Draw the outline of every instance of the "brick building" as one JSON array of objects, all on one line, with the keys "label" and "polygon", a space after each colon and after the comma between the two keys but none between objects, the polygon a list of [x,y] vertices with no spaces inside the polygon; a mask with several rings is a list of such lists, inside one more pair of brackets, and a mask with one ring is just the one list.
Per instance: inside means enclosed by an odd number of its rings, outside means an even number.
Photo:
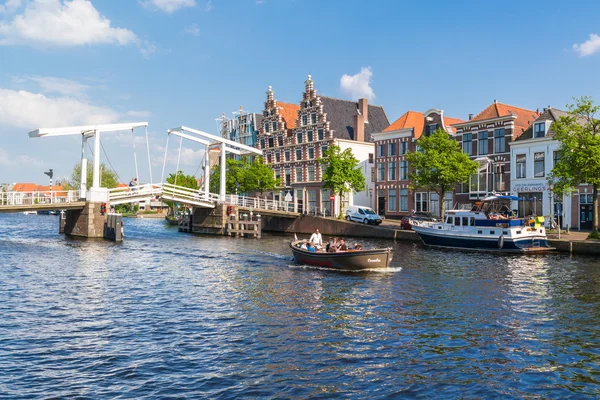
[{"label": "brick building", "polygon": [[[373,134],[375,146],[375,189],[377,200],[376,208],[379,214],[391,218],[399,218],[410,215],[414,212],[428,212],[439,213],[439,200],[437,194],[419,190],[410,190],[409,167],[406,157],[407,153],[416,151],[416,140],[423,135],[427,135],[440,128],[451,134],[455,134],[453,124],[465,122],[459,119],[444,116],[443,110],[431,109],[424,113],[408,111],[381,132]],[[447,206],[452,204],[452,192],[446,200]]]},{"label": "brick building", "polygon": [[363,204],[369,201],[368,191],[354,195],[350,194],[344,199],[330,200],[330,189],[323,189],[322,169],[318,162],[327,148],[334,143],[343,148],[350,147],[360,162],[368,182],[371,176],[368,165],[369,154],[373,154],[372,133],[380,132],[390,124],[382,107],[368,104],[367,99],[361,99],[357,102],[337,99],[318,95],[310,74],[305,82],[305,90],[298,105],[279,102],[275,99],[273,90],[269,86],[257,143],[257,147],[263,151],[265,162],[273,168],[276,177],[280,180],[282,190],[270,194],[276,200],[293,202],[297,211],[317,212],[326,214],[338,209],[337,205],[340,200],[345,204]]},{"label": "brick building", "polygon": [[480,164],[478,173],[472,176],[468,184],[459,185],[456,191],[456,201],[461,205],[470,205],[482,198],[493,193],[500,194],[510,194],[511,156],[509,144],[520,137],[523,133],[539,116],[538,112],[495,101],[474,117],[470,117],[468,121],[453,125],[456,129],[455,137],[461,144],[463,151]]}]

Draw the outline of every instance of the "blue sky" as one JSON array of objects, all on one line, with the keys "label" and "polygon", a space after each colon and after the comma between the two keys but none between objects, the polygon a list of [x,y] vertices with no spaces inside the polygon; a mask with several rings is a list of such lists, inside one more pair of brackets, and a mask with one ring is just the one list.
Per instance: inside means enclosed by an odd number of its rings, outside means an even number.
[{"label": "blue sky", "polygon": [[[274,0],[0,0],[0,182],[28,181],[46,183],[43,171],[53,168],[57,177],[68,176],[79,159],[80,143],[76,138],[29,139],[26,132],[38,128],[102,122],[148,121],[154,181],[160,178],[167,128],[185,125],[216,133],[216,119],[224,112],[229,115],[243,105],[246,110],[261,112],[267,88],[271,84],[279,101],[299,102],[307,74],[311,73],[318,91],[324,95],[352,99],[365,95],[384,107],[391,122],[408,110],[444,109],[447,116],[466,119],[469,113],[477,113],[495,100],[531,109],[546,107],[564,108],[573,96],[589,95],[600,101],[600,2],[595,0],[571,2],[555,1],[454,2],[442,1]],[[130,133],[107,134],[103,141],[109,160],[125,183],[135,174]],[[181,168],[188,173],[195,172],[202,158],[202,147],[185,142]],[[136,132],[141,182],[149,179],[143,129]],[[174,172],[175,150],[169,152],[167,172]]]}]

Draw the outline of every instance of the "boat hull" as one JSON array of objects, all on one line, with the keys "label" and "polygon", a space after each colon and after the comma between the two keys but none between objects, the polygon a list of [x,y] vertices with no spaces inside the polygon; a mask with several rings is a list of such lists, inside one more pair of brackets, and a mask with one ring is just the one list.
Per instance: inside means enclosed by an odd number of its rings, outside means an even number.
[{"label": "boat hull", "polygon": [[424,227],[412,227],[419,236],[425,245],[441,247],[471,249],[513,252],[544,251],[553,250],[549,247],[546,235],[530,235],[516,240],[506,237],[477,237],[455,234],[451,234],[433,229]]},{"label": "boat hull", "polygon": [[294,257],[297,263],[331,269],[355,271],[375,269],[384,269],[388,267],[392,259],[392,253],[391,249],[382,249],[368,250],[352,251],[332,253],[318,252],[311,252],[299,248],[294,245],[295,241],[289,244]]}]

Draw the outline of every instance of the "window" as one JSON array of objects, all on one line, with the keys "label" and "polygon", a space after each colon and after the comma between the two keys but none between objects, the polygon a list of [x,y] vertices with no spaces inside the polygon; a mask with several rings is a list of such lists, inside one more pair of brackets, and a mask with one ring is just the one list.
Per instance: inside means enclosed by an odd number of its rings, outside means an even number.
[{"label": "window", "polygon": [[290,151],[285,151],[285,161],[287,162],[291,161],[291,156]]},{"label": "window", "polygon": [[397,155],[396,150],[396,143],[389,143],[388,146],[388,156],[395,156]]},{"label": "window", "polygon": [[307,190],[308,204],[308,211],[314,211],[316,208],[316,203],[317,205],[316,198],[316,190]]},{"label": "window", "polygon": [[368,156],[368,163],[371,164],[374,162],[374,155],[373,153],[369,153]]},{"label": "window", "polygon": [[318,129],[318,140],[324,140],[324,130],[322,129]]},{"label": "window", "polygon": [[478,132],[478,155],[483,155],[488,154],[488,134],[487,130],[482,132]]},{"label": "window", "polygon": [[264,129],[267,134],[270,130],[270,123],[268,122],[264,124]]},{"label": "window", "polygon": [[408,153],[408,142],[400,142],[400,154],[403,155]]},{"label": "window", "polygon": [[303,180],[303,172],[301,167],[299,167],[295,169],[296,175],[296,182],[302,182]]},{"label": "window", "polygon": [[277,184],[278,186],[281,182],[281,174],[279,170],[276,170],[275,173],[275,178],[277,182]]},{"label": "window", "polygon": [[427,136],[434,133],[437,128],[437,124],[431,124],[427,126],[426,132],[426,136]]},{"label": "window", "polygon": [[291,184],[291,173],[290,169],[286,169],[285,172],[285,184],[286,186],[290,186]]},{"label": "window", "polygon": [[396,167],[397,163],[395,162],[389,162],[388,165],[388,180],[393,181],[391,180],[396,180]]},{"label": "window", "polygon": [[268,139],[268,144],[269,148],[275,147],[274,146],[274,141],[272,137]]},{"label": "window", "polygon": [[534,177],[544,177],[545,175],[545,153],[541,152],[537,153],[534,153]]},{"label": "window", "polygon": [[312,166],[308,166],[308,181],[310,182],[315,181],[315,166],[311,165]]},{"label": "window", "polygon": [[462,217],[455,216],[454,219],[454,225],[456,226],[460,226],[461,218]]},{"label": "window", "polygon": [[317,117],[316,113],[312,113],[311,116],[311,124],[316,124],[317,122]]},{"label": "window", "polygon": [[526,155],[524,154],[520,154],[516,156],[516,177],[517,179],[522,178],[526,178]]},{"label": "window", "polygon": [[469,221],[469,217],[462,217],[462,226],[468,226],[469,224],[468,219]]},{"label": "window", "polygon": [[308,147],[308,158],[310,159],[314,159],[315,157],[315,151],[314,147],[310,147],[309,149]]},{"label": "window", "polygon": [[302,116],[302,126],[306,126],[308,123],[308,116],[309,115],[305,114],[303,115]]},{"label": "window", "polygon": [[495,169],[495,182],[496,186],[495,190],[501,192],[506,190],[506,188],[504,176],[504,166],[502,165],[498,165],[494,167]]},{"label": "window", "polygon": [[556,167],[557,164],[560,160],[560,155],[559,151],[554,151],[553,154],[553,168]]},{"label": "window", "polygon": [[545,123],[541,122],[543,123],[538,123],[534,124],[534,138],[546,137],[545,136]]},{"label": "window", "polygon": [[494,149],[495,153],[502,153],[506,152],[506,150],[505,129],[501,128],[503,129],[496,129],[494,132]]},{"label": "window", "polygon": [[385,145],[383,144],[379,144],[377,147],[377,157],[384,157],[385,155]]},{"label": "window", "polygon": [[328,146],[322,146],[321,149],[321,157],[324,157],[326,152],[328,148]]},{"label": "window", "polygon": [[264,149],[265,147],[265,139],[261,139],[260,141],[260,145],[261,149]]},{"label": "window", "polygon": [[408,178],[408,161],[401,161],[400,164],[400,180],[407,180]]},{"label": "window", "polygon": [[408,211],[408,189],[400,189],[400,211]]},{"label": "window", "polygon": [[278,123],[277,122],[273,122],[273,132],[277,131],[278,127]]},{"label": "window", "polygon": [[278,139],[278,144],[281,148],[284,145],[283,136],[279,136]]},{"label": "window", "polygon": [[313,140],[313,131],[308,131],[307,134],[307,140],[308,142],[312,142]]},{"label": "window", "polygon": [[397,200],[396,189],[390,189],[388,193],[388,211],[397,211]]},{"label": "window", "polygon": [[373,167],[371,167],[371,181],[374,182],[376,181],[375,172],[375,168]]},{"label": "window", "polygon": [[267,154],[267,164],[271,164],[272,162],[272,156],[271,154]]},{"label": "window", "polygon": [[302,143],[303,135],[303,133],[302,132],[298,132],[297,135],[297,142],[298,144]]},{"label": "window", "polygon": [[281,161],[281,157],[280,152],[276,152],[275,155],[275,160],[277,163]]},{"label": "window", "polygon": [[472,134],[468,133],[470,134],[463,134],[463,152],[468,155],[472,155],[473,151],[472,142]]},{"label": "window", "polygon": [[322,189],[321,192],[321,211],[325,213],[325,215],[329,214],[331,202],[330,197],[330,190],[328,189]]},{"label": "window", "polygon": [[419,212],[427,212],[428,210],[428,193],[424,192],[420,193],[416,193],[415,195],[415,199],[416,211]]},{"label": "window", "polygon": [[377,164],[378,176],[378,181],[385,181],[385,163],[379,163]]}]

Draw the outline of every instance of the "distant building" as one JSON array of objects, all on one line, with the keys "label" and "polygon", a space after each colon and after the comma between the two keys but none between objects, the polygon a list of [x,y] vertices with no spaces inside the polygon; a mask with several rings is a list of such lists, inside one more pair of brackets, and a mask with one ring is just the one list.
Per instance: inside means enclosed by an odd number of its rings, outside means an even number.
[{"label": "distant building", "polygon": [[[379,214],[391,218],[399,218],[410,215],[415,212],[429,212],[439,214],[439,199],[436,193],[420,190],[411,190],[409,177],[410,167],[406,158],[407,153],[416,151],[416,142],[421,136],[433,133],[436,129],[440,128],[452,135],[456,132],[451,125],[464,122],[462,120],[445,116],[443,110],[431,109],[424,113],[408,111],[381,132],[373,134],[375,146],[375,186],[377,201],[376,208]],[[446,210],[452,206],[452,193],[448,193],[446,199]]]},{"label": "distant building", "polygon": [[495,101],[478,114],[467,121],[454,125],[456,129],[455,137],[461,144],[463,151],[473,160],[479,163],[478,172],[471,177],[468,183],[458,186],[456,193],[456,201],[466,207],[491,194],[509,194],[510,190],[511,170],[511,152],[509,144],[520,137],[539,116],[538,112]]},{"label": "distant building", "polygon": [[345,206],[352,204],[371,205],[372,192],[366,191],[354,195],[350,193],[342,200],[323,187],[322,176],[323,170],[318,161],[330,145],[337,144],[341,149],[350,148],[358,159],[370,186],[371,174],[369,164],[372,160],[373,148],[371,135],[384,129],[390,125],[383,108],[379,106],[369,105],[367,99],[361,99],[357,102],[337,99],[318,95],[314,87],[314,83],[310,75],[305,82],[305,90],[299,105],[279,102],[275,99],[273,90],[269,87],[259,134],[257,147],[263,151],[266,163],[271,166],[283,189],[271,194],[275,200],[288,200],[294,203],[295,209],[300,212],[314,212],[328,214],[339,209],[339,200]]},{"label": "distant building", "polygon": [[[257,113],[245,112],[241,105],[239,111],[232,113],[233,114],[231,118],[227,117],[223,112],[221,117],[217,119],[217,125],[222,137],[236,142],[242,144],[254,147],[256,146],[259,129],[261,125],[262,115]],[[235,158],[239,159],[241,157],[232,154]]]}]

